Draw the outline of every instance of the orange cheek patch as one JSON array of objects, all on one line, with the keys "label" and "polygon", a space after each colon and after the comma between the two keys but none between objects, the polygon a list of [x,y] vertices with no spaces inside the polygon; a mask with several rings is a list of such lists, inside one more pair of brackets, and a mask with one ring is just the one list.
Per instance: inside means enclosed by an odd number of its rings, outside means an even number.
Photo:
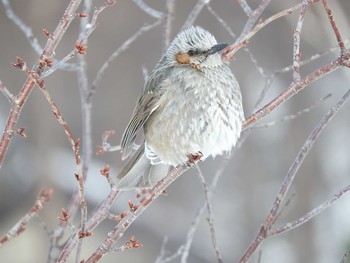
[{"label": "orange cheek patch", "polygon": [[180,53],[177,53],[175,57],[176,61],[180,64],[189,64],[190,62],[190,58],[188,54],[179,52]]}]

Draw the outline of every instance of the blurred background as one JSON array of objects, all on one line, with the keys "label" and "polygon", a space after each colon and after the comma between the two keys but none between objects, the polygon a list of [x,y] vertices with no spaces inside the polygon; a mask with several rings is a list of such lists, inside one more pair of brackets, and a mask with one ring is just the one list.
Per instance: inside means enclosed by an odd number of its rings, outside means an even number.
[{"label": "blurred background", "polygon": [[[320,103],[308,113],[289,121],[266,128],[254,128],[240,147],[235,149],[222,177],[218,183],[212,203],[217,241],[225,262],[236,262],[256,235],[273,202],[285,175],[308,135],[324,115],[350,87],[350,72],[345,69],[339,69],[309,86],[273,112],[258,124],[275,121],[309,107],[331,92],[332,97]],[[20,116],[17,128],[26,127],[27,139],[16,135],[12,140],[0,173],[0,236],[4,235],[32,206],[41,188],[54,188],[52,201],[38,214],[49,230],[55,230],[62,207],[66,207],[71,194],[76,186],[74,157],[64,131],[53,115],[45,98],[38,88],[34,88]],[[101,144],[101,135],[106,130],[116,130],[109,143],[118,145],[144,83],[143,69],[151,71],[165,50],[164,42],[165,22],[143,34],[114,60],[103,75],[93,96],[92,120],[92,140],[94,149]],[[187,232],[204,197],[204,189],[194,170],[183,175],[168,188],[168,196],[159,197],[126,232],[125,241],[133,234],[142,245],[141,249],[109,254],[100,262],[155,262],[166,237],[165,250],[169,256],[185,242]],[[276,224],[282,225],[299,217],[326,200],[349,183],[350,169],[349,124],[350,106],[345,105],[326,128],[302,165],[289,193],[293,198]],[[298,228],[263,242],[261,262],[320,262],[340,262],[350,245],[350,196],[345,196],[320,215]],[[267,78],[277,70],[291,65],[293,56],[293,33],[299,15],[298,11],[269,25],[250,39],[249,52],[242,49],[236,55],[231,67],[241,86],[246,118],[250,115]],[[151,24],[156,21],[131,1],[119,1],[100,15],[98,27],[89,39],[86,58],[89,84],[93,81],[98,70],[114,51],[146,24]],[[19,56],[31,67],[38,57],[23,33],[6,15],[4,8],[0,3],[0,79],[13,94],[17,94],[27,77],[10,65]],[[46,86],[76,138],[81,137],[82,129],[80,99],[76,73],[60,70],[45,79]],[[30,27],[42,47],[47,40],[42,31],[43,27],[53,33],[69,1],[53,0],[29,0],[25,1],[10,1],[14,12]],[[49,236],[37,219],[33,219],[23,234],[0,249],[0,262],[46,262]],[[303,60],[338,45],[321,2],[307,9],[301,36],[301,53]],[[109,191],[109,185],[98,170],[109,163],[113,175],[122,167],[119,152],[92,155],[87,182],[88,209],[90,215]],[[224,21],[238,37],[248,19],[237,1],[215,0],[209,5]],[[216,262],[205,214],[195,234],[188,262]],[[218,41],[232,43],[236,41],[205,6],[193,24],[202,26],[214,34]],[[336,0],[329,3],[344,39],[350,38],[350,1]],[[171,38],[178,33],[197,1],[175,1]],[[79,19],[75,19],[56,50],[56,58],[61,59],[74,48],[79,31]],[[98,246],[115,223],[107,220],[84,243],[82,257],[87,257]],[[263,102],[264,105],[288,87],[292,80],[292,72],[277,75]],[[302,67],[300,72],[304,76],[338,57],[339,49]],[[208,184],[222,163],[223,158],[208,159],[200,164]],[[263,19],[299,3],[299,1],[272,1],[263,14]],[[4,95],[0,94],[0,128],[4,129],[10,106]],[[128,208],[127,200],[135,196],[125,193],[112,209],[116,214]],[[166,1],[146,0],[147,5],[166,14]],[[255,9],[261,1],[246,1]],[[101,6],[104,1],[93,1],[93,6]],[[258,260],[256,254],[251,262]],[[180,262],[179,257],[171,262]],[[69,262],[74,262],[73,255]]]}]

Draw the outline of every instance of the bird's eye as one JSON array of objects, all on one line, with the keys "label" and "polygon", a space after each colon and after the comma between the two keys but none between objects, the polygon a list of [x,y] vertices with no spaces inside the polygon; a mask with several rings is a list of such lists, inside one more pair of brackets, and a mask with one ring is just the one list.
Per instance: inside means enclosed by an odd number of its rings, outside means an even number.
[{"label": "bird's eye", "polygon": [[196,51],[191,49],[192,50],[190,50],[187,52],[189,56],[194,56],[197,52]]}]

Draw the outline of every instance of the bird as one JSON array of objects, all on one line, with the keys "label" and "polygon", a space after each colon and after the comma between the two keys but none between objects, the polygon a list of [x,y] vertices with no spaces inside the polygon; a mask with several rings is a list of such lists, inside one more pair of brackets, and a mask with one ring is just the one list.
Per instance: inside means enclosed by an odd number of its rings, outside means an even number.
[{"label": "bird", "polygon": [[[178,34],[172,42],[145,82],[144,88],[137,102],[130,121],[123,134],[120,145],[123,160],[129,159],[118,175],[118,188],[123,189],[132,189],[151,188],[160,180],[166,176],[170,168],[186,164],[191,159],[204,161],[209,156],[215,157],[230,152],[240,137],[244,114],[242,103],[242,97],[239,85],[226,60],[222,58],[222,53],[229,44],[223,43],[218,43],[213,35],[208,31],[199,26],[191,26]],[[137,149],[136,138],[141,138],[141,143]]]}]

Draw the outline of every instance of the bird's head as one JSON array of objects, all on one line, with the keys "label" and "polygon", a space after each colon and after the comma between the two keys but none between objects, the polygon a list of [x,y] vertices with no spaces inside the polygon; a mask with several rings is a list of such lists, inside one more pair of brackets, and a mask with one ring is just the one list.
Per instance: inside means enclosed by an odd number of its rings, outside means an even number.
[{"label": "bird's head", "polygon": [[166,53],[167,60],[174,66],[189,66],[199,70],[202,68],[213,68],[218,66],[223,63],[219,52],[226,48],[229,44],[221,43],[218,44],[216,40],[212,34],[200,27],[196,26],[192,26],[178,34],[169,47]]}]

